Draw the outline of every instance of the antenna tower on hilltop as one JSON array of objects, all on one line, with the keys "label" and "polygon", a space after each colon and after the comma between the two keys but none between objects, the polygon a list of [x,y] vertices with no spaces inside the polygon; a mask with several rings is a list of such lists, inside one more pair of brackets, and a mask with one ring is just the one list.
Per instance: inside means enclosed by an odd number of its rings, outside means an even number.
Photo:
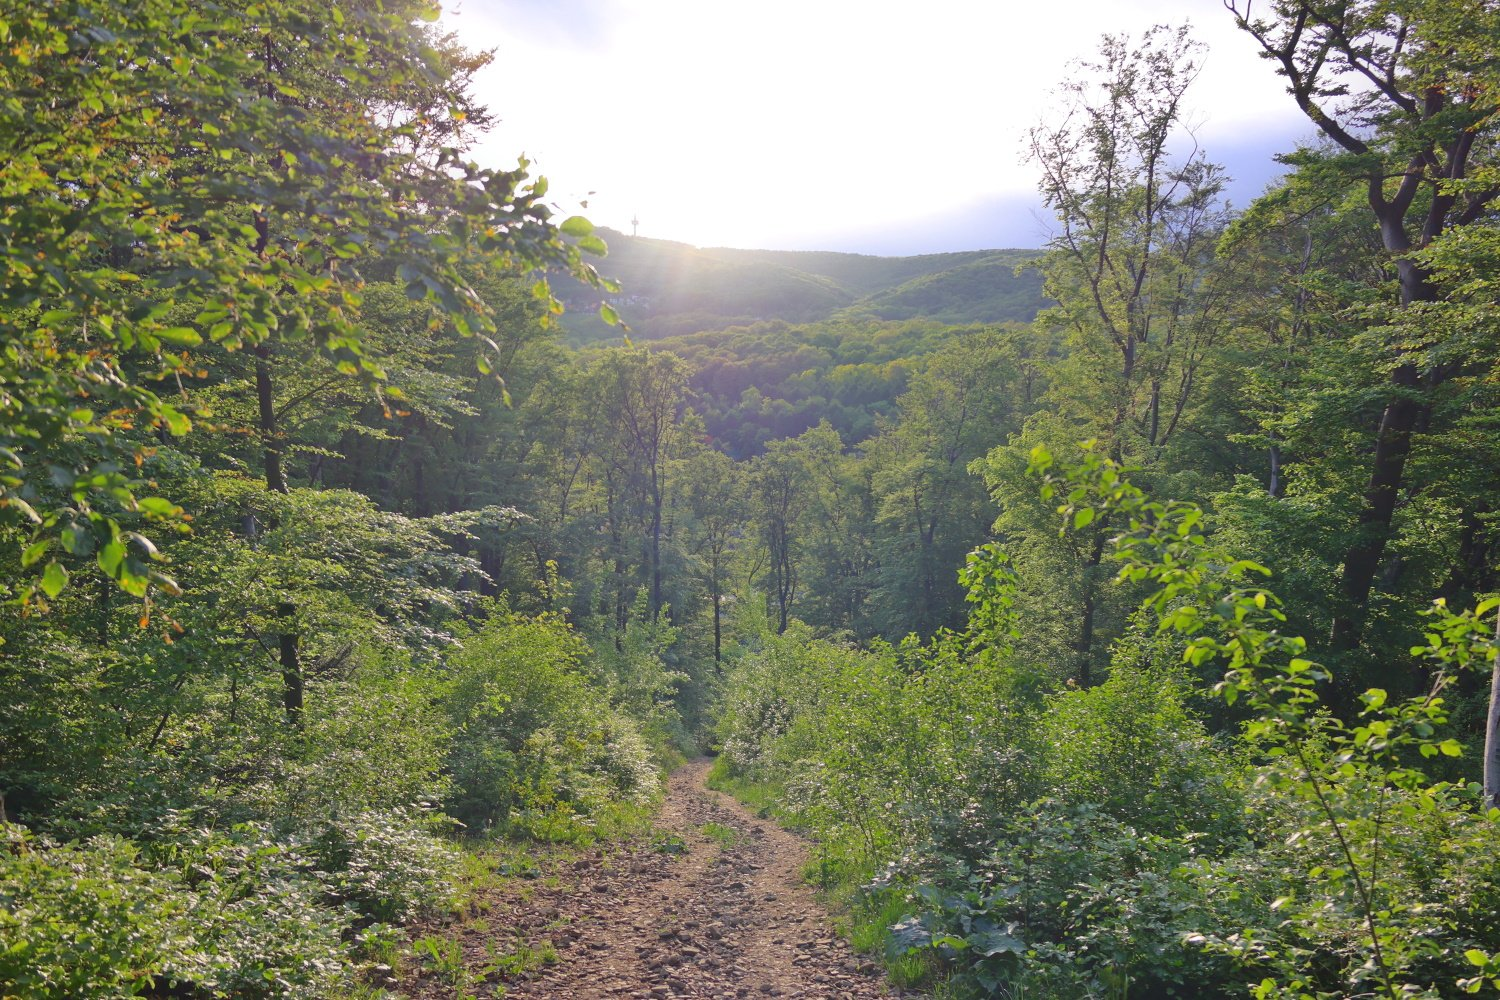
[{"label": "antenna tower on hilltop", "polygon": [[638,235],[638,226],[639,224],[638,213],[636,213],[631,220],[632,228],[632,236],[634,237]]}]

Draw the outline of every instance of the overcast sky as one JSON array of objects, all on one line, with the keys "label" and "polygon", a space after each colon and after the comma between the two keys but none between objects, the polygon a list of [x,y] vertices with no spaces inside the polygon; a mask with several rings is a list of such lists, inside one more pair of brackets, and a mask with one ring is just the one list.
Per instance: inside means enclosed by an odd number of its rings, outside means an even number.
[{"label": "overcast sky", "polygon": [[592,220],[627,232],[638,215],[640,234],[706,246],[839,250],[888,255],[1041,244],[1048,230],[1035,193],[1036,171],[1023,158],[1023,136],[1057,104],[1051,90],[1068,75],[1071,60],[1093,54],[1101,32],[1139,32],[1154,23],[1189,23],[1208,48],[1202,73],[1189,96],[1190,120],[1210,158],[1230,166],[1237,204],[1254,196],[1277,171],[1270,155],[1289,148],[1308,131],[1279,80],[1216,0],[906,0],[445,0],[445,24],[472,48],[494,48],[497,57],[477,82],[481,96],[501,120],[473,154],[487,166],[510,167],[522,152],[551,183],[550,195],[567,212],[586,199]]}]

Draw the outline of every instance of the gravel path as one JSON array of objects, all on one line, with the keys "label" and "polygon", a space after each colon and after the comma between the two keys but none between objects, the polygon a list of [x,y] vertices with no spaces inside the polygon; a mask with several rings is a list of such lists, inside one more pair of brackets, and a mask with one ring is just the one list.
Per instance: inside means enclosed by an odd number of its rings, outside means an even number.
[{"label": "gravel path", "polygon": [[[705,788],[708,761],[695,761],[674,772],[654,836],[609,854],[592,854],[573,862],[561,888],[536,887],[527,898],[497,899],[490,923],[536,945],[550,939],[560,961],[504,982],[506,998],[716,998],[773,997],[859,1000],[894,997],[874,964],[853,954],[831,929],[827,915],[798,876],[807,855],[807,844],[770,821],[759,819],[729,797]],[[434,998],[453,994],[427,977],[403,990],[410,995]],[[484,952],[479,932],[465,932],[465,953]],[[497,977],[472,990],[479,997],[492,996]]]}]

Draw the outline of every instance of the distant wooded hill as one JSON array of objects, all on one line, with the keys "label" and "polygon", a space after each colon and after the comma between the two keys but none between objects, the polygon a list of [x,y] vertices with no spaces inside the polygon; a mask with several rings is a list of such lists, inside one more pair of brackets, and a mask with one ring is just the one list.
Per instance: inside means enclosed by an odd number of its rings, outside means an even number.
[{"label": "distant wooded hill", "polygon": [[[612,230],[599,231],[611,249],[599,270],[621,282],[622,290],[610,299],[637,339],[656,339],[772,320],[803,323],[832,319],[906,320],[919,318],[968,325],[1029,320],[1047,303],[1036,271],[1016,269],[1038,256],[1032,250],[983,250],[904,257],[882,257],[845,253],[697,248],[683,243],[628,236]],[[574,342],[587,343],[619,336],[597,317],[596,294],[570,282],[559,282],[559,293],[569,308],[562,321]]]}]

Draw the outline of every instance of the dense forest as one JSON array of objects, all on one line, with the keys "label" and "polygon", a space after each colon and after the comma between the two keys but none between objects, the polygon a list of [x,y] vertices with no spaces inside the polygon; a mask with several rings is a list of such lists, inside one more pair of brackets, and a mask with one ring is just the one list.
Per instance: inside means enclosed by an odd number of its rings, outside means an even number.
[{"label": "dense forest", "polygon": [[1202,49],[1177,28],[1103,39],[1029,143],[1055,233],[1046,249],[895,258],[709,250],[609,233],[551,207],[543,179],[472,164],[463,151],[493,120],[471,91],[486,58],[439,31],[427,0],[61,0],[0,6],[0,340],[0,997],[402,997],[413,975],[443,971],[455,997],[503,994],[516,954],[471,976],[441,930],[539,851],[649,835],[665,773],[687,758],[715,754],[711,781],[814,839],[814,879],[855,946],[877,954],[893,984],[946,997],[1455,997],[1500,987],[1500,12],[1491,0],[1228,0],[1226,13],[1308,119],[1309,143],[1284,154],[1285,177],[1242,211],[1224,201],[1225,172],[1185,134]]},{"label": "dense forest", "polygon": [[[610,253],[599,269],[621,286],[608,300],[636,340],[668,338],[773,319],[796,323],[833,319],[904,320],[923,317],[949,324],[1029,322],[1045,303],[1039,273],[1025,266],[1038,256],[1033,251],[995,250],[899,257],[880,257],[843,253],[701,249],[674,242],[628,236],[600,228]],[[569,339],[579,344],[619,339],[619,331],[587,308],[598,296],[588,284],[564,278],[555,283],[559,300],[576,308],[560,317]]]}]

